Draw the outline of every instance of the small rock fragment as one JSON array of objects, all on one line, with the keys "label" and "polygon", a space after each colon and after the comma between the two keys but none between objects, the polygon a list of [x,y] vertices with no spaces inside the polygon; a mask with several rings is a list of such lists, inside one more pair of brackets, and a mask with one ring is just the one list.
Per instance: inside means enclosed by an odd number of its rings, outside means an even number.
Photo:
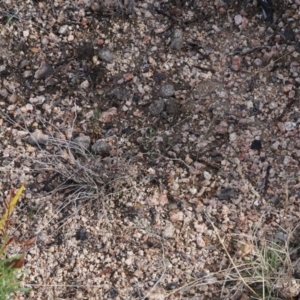
[{"label": "small rock fragment", "polygon": [[256,150],[260,151],[262,148],[262,142],[259,140],[253,140],[250,147],[252,150]]},{"label": "small rock fragment", "polygon": [[93,2],[90,7],[91,7],[91,8],[93,12],[97,12],[100,11],[101,7],[99,3],[97,2]]},{"label": "small rock fragment", "polygon": [[118,87],[120,88],[116,88],[110,93],[110,97],[112,98],[116,98],[118,100],[122,101],[129,100],[130,95],[128,91],[124,88]]},{"label": "small rock fragment", "polygon": [[76,240],[80,240],[83,241],[87,239],[88,239],[88,232],[84,229],[83,228],[79,229],[76,233]]},{"label": "small rock fragment", "polygon": [[206,246],[205,242],[202,237],[202,234],[198,234],[196,239],[196,243],[199,248],[202,248]]},{"label": "small rock fragment", "polygon": [[174,237],[175,229],[172,223],[168,223],[163,231],[163,236],[166,238],[172,238]]},{"label": "small rock fragment", "polygon": [[203,173],[205,179],[209,181],[210,179],[211,181],[212,176],[209,172],[205,171]]},{"label": "small rock fragment", "polygon": [[108,123],[111,122],[112,118],[116,115],[117,115],[117,108],[115,107],[111,107],[111,108],[104,112],[100,115],[100,121],[104,123]]},{"label": "small rock fragment", "polygon": [[231,62],[231,69],[234,71],[239,71],[241,68],[242,61],[240,57],[238,56],[233,56]]},{"label": "small rock fragment", "polygon": [[292,122],[288,122],[290,121],[286,122],[285,121],[284,126],[286,131],[290,131],[296,128],[296,123]]},{"label": "small rock fragment", "polygon": [[219,125],[217,125],[215,129],[218,134],[227,134],[228,130],[228,126],[227,122],[223,121],[221,121]]},{"label": "small rock fragment", "polygon": [[173,50],[179,50],[183,47],[183,43],[181,39],[177,38],[175,39],[173,39],[170,45],[170,48]]},{"label": "small rock fragment", "polygon": [[90,137],[85,135],[81,135],[81,136],[76,137],[73,141],[80,149],[84,151],[88,149],[90,145],[91,141]]},{"label": "small rock fragment", "polygon": [[275,196],[271,198],[270,201],[271,202],[275,205],[278,205],[279,204],[281,199],[280,198],[279,196]]},{"label": "small rock fragment", "polygon": [[160,115],[163,111],[165,107],[165,103],[163,99],[160,99],[156,101],[149,106],[149,111],[151,115],[156,116]]},{"label": "small rock fragment", "polygon": [[173,34],[173,39],[170,45],[170,48],[173,50],[180,50],[183,46],[182,38],[183,36],[183,31],[180,29],[176,29]]},{"label": "small rock fragment", "polygon": [[256,58],[253,62],[254,65],[258,67],[262,65],[262,60],[260,58]]},{"label": "small rock fragment", "polygon": [[114,57],[114,56],[113,52],[106,48],[102,48],[99,52],[99,55],[100,59],[109,63],[113,61]]},{"label": "small rock fragment", "polygon": [[179,111],[179,106],[176,100],[174,99],[169,99],[166,103],[166,112],[170,115],[176,115]]},{"label": "small rock fragment", "polygon": [[172,84],[167,84],[162,86],[161,85],[160,92],[161,97],[168,97],[173,96],[175,92],[174,87]]},{"label": "small rock fragment", "polygon": [[175,39],[176,38],[182,39],[183,35],[183,31],[180,29],[176,29],[173,34],[173,38]]},{"label": "small rock fragment", "polygon": [[107,296],[108,294],[109,298],[115,299],[118,295],[119,293],[117,289],[113,286],[112,285],[108,291],[107,292]]},{"label": "small rock fragment", "polygon": [[58,33],[62,35],[63,35],[67,32],[68,28],[68,25],[62,25],[59,30]]},{"label": "small rock fragment", "polygon": [[89,81],[88,80],[84,80],[80,85],[81,88],[83,89],[87,89],[89,86]]},{"label": "small rock fragment", "polygon": [[144,16],[146,17],[144,18],[151,18],[153,16],[150,11],[146,11]]},{"label": "small rock fragment", "polygon": [[92,146],[92,150],[95,154],[104,155],[108,155],[111,149],[111,146],[106,142],[100,139],[101,140],[97,140]]},{"label": "small rock fragment", "polygon": [[172,210],[170,213],[170,220],[173,222],[182,222],[184,219],[184,215],[182,211],[175,209],[176,210]]},{"label": "small rock fragment", "polygon": [[1,97],[6,98],[9,94],[7,90],[5,89],[1,89],[0,92],[0,96],[3,96]]},{"label": "small rock fragment", "polygon": [[37,145],[45,145],[47,142],[49,138],[47,134],[46,136],[42,131],[37,129],[27,138],[26,137],[26,142],[34,146]]},{"label": "small rock fragment", "polygon": [[178,283],[176,282],[170,282],[172,283],[168,283],[165,288],[167,290],[173,290],[177,288],[178,287]]},{"label": "small rock fragment", "polygon": [[44,103],[45,99],[46,99],[44,95],[42,95],[38,96],[29,98],[29,102],[32,104],[37,105],[42,105]]},{"label": "small rock fragment", "polygon": [[285,39],[289,41],[294,41],[295,39],[295,34],[292,28],[286,28],[285,30],[284,28],[283,34],[282,34]]},{"label": "small rock fragment", "polygon": [[165,80],[166,77],[164,73],[156,72],[155,72],[153,76],[154,81],[158,83],[163,82],[161,81]]},{"label": "small rock fragment", "polygon": [[244,18],[240,15],[236,15],[234,18],[235,23],[236,25],[240,25],[242,23],[243,19]]},{"label": "small rock fragment", "polygon": [[32,76],[32,71],[31,70],[27,70],[23,72],[23,76],[24,78],[28,78]]},{"label": "small rock fragment", "polygon": [[53,86],[57,84],[57,80],[52,77],[49,77],[45,79],[45,86]]},{"label": "small rock fragment", "polygon": [[17,93],[16,95],[15,93],[13,94],[8,97],[8,101],[12,104],[16,103],[18,99]]},{"label": "small rock fragment", "polygon": [[218,193],[214,194],[221,200],[230,200],[228,199],[232,198],[236,197],[236,193],[235,189],[231,188],[224,188],[226,189],[222,189],[216,192]]},{"label": "small rock fragment", "polygon": [[34,78],[38,80],[44,79],[46,78],[53,73],[54,70],[52,66],[50,66],[47,62],[43,61],[40,66],[40,67],[35,73]]},{"label": "small rock fragment", "polygon": [[22,69],[30,65],[30,61],[28,60],[22,60],[19,65],[19,68]]}]

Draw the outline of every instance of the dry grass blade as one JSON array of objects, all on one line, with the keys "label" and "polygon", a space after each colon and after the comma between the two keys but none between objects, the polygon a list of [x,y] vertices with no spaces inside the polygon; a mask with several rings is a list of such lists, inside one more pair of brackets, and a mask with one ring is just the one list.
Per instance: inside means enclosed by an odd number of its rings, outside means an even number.
[{"label": "dry grass blade", "polygon": [[[236,265],[228,251],[226,246],[225,245],[223,240],[220,236],[219,232],[215,225],[214,225],[212,221],[210,221],[213,228],[218,238],[218,239],[222,246],[227,256],[235,270],[239,277],[239,278],[242,282],[248,289],[250,291],[259,299],[263,300],[251,287],[246,281],[239,269]],[[208,219],[210,219],[208,215]]]}]

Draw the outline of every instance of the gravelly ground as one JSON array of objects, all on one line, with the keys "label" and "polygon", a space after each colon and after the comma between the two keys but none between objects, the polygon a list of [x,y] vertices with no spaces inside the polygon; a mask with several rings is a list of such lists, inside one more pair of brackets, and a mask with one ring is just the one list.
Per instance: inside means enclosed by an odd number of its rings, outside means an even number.
[{"label": "gravelly ground", "polygon": [[[24,282],[33,288],[29,295],[15,299],[217,299],[249,299],[247,289],[226,282],[229,260],[218,238],[216,228],[226,240],[227,250],[238,260],[252,251],[241,250],[237,241],[249,242],[249,235],[258,241],[265,236],[280,236],[296,227],[299,219],[299,159],[300,155],[299,128],[300,117],[298,96],[300,83],[299,38],[300,1],[274,1],[274,24],[266,22],[259,7],[249,1],[138,1],[133,5],[118,6],[117,1],[107,1],[105,8],[93,1],[16,1],[2,0],[0,12],[0,110],[0,153],[1,167],[0,197],[3,201],[6,191],[25,182],[26,190],[13,220],[13,234],[20,238],[36,236],[37,240],[26,256]],[[290,299],[291,295],[281,287],[277,299]],[[298,285],[296,276],[290,275],[288,282],[294,279]]]}]

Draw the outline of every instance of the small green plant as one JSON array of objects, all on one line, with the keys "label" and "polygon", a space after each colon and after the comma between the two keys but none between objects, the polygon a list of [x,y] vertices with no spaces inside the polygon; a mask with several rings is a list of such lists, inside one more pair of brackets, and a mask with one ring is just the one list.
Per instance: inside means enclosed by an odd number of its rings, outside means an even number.
[{"label": "small green plant", "polygon": [[18,261],[23,258],[23,254],[19,254],[21,255],[16,255],[9,258],[0,260],[0,298],[1,300],[12,299],[12,294],[15,292],[28,292],[29,290],[28,288],[24,288],[20,287],[20,282],[18,278],[19,273],[16,269],[14,265],[15,262]]},{"label": "small green plant", "polygon": [[[35,239],[24,241],[19,241],[14,237],[8,237],[8,233],[9,221],[12,213],[24,189],[24,185],[23,184],[15,194],[13,188],[9,193],[5,202],[5,210],[3,215],[0,221],[0,234],[2,238],[2,244],[0,250],[0,300],[12,299],[13,293],[18,291],[19,292],[25,292],[29,290],[28,288],[22,288],[20,283],[19,276],[20,274],[19,269],[23,266],[24,262],[24,258],[25,252],[28,248],[33,243]],[[8,246],[14,242],[23,245],[23,249],[21,254],[16,255],[5,258],[5,253]]]},{"label": "small green plant", "polygon": [[99,108],[95,108],[93,112],[93,120],[97,121],[96,120],[98,121],[100,117],[100,112]]},{"label": "small green plant", "polygon": [[230,262],[226,276],[225,282],[231,281],[232,285],[232,294],[238,291],[243,295],[248,295],[250,300],[271,300],[280,299],[285,300],[294,298],[300,294],[300,280],[293,277],[293,268],[291,258],[292,253],[299,249],[292,249],[290,240],[292,235],[292,231],[284,232],[285,240],[276,239],[268,239],[263,236],[258,237],[256,231],[250,236],[238,236],[238,241],[235,241],[237,248],[237,256],[230,254],[225,241],[220,235],[219,231],[212,222],[212,225],[215,232]]},{"label": "small green plant", "polygon": [[145,151],[146,151],[149,156],[149,158],[153,158],[154,151],[155,152],[156,152],[154,149],[155,139],[157,135],[158,130],[154,127],[149,127],[145,129],[144,134],[144,138],[143,147]]}]

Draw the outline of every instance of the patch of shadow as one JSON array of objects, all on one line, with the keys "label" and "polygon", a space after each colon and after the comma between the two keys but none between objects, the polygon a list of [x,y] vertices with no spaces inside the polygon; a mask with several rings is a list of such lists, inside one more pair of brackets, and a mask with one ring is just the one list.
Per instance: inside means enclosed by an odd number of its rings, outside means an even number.
[{"label": "patch of shadow", "polygon": [[104,68],[100,65],[96,65],[91,68],[89,72],[89,75],[91,79],[92,83],[94,86],[101,83],[105,78],[106,74],[106,69]]},{"label": "patch of shadow", "polygon": [[83,44],[79,45],[78,46],[76,49],[77,55],[77,59],[81,60],[85,60],[89,58],[92,58],[94,54],[94,48],[92,43],[88,42],[83,42]]}]

